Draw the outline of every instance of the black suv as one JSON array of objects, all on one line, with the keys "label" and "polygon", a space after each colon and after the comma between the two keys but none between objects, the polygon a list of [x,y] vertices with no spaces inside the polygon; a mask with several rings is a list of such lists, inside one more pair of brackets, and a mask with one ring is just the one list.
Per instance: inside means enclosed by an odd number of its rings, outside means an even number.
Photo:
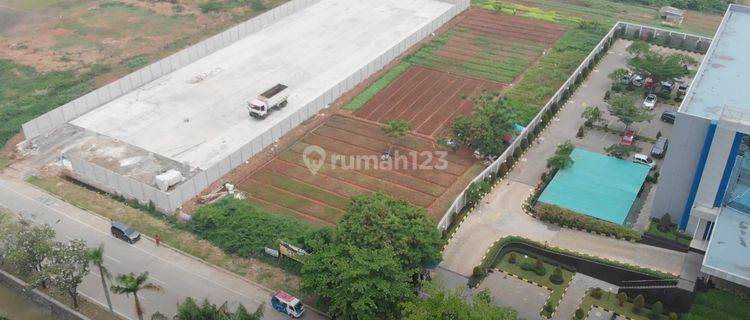
[{"label": "black suv", "polygon": [[669,111],[664,111],[661,115],[661,121],[669,123],[674,124],[676,116],[676,112],[675,111],[667,110]]},{"label": "black suv", "polygon": [[135,231],[132,227],[127,224],[121,222],[113,221],[111,225],[111,232],[114,237],[121,239],[131,244],[132,244],[140,240],[141,236],[139,232]]},{"label": "black suv", "polygon": [[668,139],[665,137],[660,137],[654,144],[651,150],[651,155],[655,158],[663,158],[668,148]]}]

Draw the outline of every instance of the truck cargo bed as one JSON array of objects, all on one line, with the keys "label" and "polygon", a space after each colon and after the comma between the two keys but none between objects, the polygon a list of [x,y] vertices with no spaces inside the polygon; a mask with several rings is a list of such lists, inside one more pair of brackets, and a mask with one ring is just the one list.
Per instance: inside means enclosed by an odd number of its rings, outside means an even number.
[{"label": "truck cargo bed", "polygon": [[282,84],[278,84],[266,91],[261,94],[261,97],[263,97],[267,99],[272,97],[282,91],[288,88],[288,86]]}]

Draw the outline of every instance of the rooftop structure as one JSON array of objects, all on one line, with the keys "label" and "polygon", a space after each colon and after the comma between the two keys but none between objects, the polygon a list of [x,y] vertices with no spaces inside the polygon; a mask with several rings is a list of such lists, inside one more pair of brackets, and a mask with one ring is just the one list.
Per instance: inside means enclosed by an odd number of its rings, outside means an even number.
[{"label": "rooftop structure", "polygon": [[624,224],[650,169],[648,166],[627,161],[580,149],[575,149],[571,155],[574,161],[573,165],[558,172],[539,198],[541,202],[555,205],[597,218],[618,224]]},{"label": "rooftop structure", "polygon": [[[718,120],[723,113],[727,118],[737,117],[744,113],[750,113],[750,90],[747,90],[748,77],[750,70],[750,38],[748,32],[750,28],[750,8],[742,6],[733,5],[727,12],[722,23],[717,32],[711,47],[704,60],[683,103],[680,108],[681,112],[708,119]],[[726,112],[725,109],[734,109]]]}]

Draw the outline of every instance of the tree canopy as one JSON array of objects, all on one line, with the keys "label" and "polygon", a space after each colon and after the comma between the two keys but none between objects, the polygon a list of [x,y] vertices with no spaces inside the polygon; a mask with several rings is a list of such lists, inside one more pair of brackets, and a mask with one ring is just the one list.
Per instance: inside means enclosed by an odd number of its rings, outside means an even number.
[{"label": "tree canopy", "polygon": [[351,244],[337,243],[308,257],[303,267],[302,290],[317,294],[329,304],[329,312],[344,319],[398,319],[398,304],[415,298],[409,284],[411,279],[411,273],[402,268],[402,263],[392,249],[387,247],[381,249],[359,248]]},{"label": "tree canopy", "polygon": [[71,297],[75,308],[78,308],[79,303],[77,287],[82,283],[83,279],[89,272],[88,248],[83,240],[72,240],[66,243],[54,243],[49,259],[43,266],[41,272],[35,276],[34,285],[45,283],[49,284]]},{"label": "tree canopy", "polygon": [[479,150],[483,155],[490,156],[499,156],[504,151],[506,147],[503,142],[504,136],[515,133],[515,125],[522,121],[524,115],[519,111],[525,109],[519,106],[520,102],[504,98],[496,98],[488,94],[484,94],[476,99],[476,110],[472,115],[456,117],[452,124],[452,130],[454,138]]},{"label": "tree canopy", "polygon": [[402,310],[403,318],[407,320],[457,319],[466,320],[513,320],[517,319],[517,312],[513,310],[502,308],[497,306],[493,303],[492,298],[486,290],[481,292],[474,296],[472,303],[468,303],[463,299],[463,295],[461,289],[452,292],[440,290],[432,286],[426,286],[424,291],[427,295],[427,299],[409,301],[402,304]]},{"label": "tree canopy", "polygon": [[629,64],[636,72],[653,78],[657,81],[668,80],[673,81],[678,78],[682,77],[689,74],[688,69],[684,66],[685,56],[683,55],[664,55],[653,52],[649,52],[639,56],[635,57],[629,60]]},{"label": "tree canopy", "polygon": [[411,125],[408,121],[402,120],[387,120],[384,125],[381,126],[381,129],[385,135],[394,140],[402,139],[402,138],[406,137],[411,129]]},{"label": "tree canopy", "polygon": [[547,163],[547,167],[556,170],[560,170],[572,165],[574,161],[571,156],[574,147],[570,141],[565,141],[567,142],[562,143],[557,146],[556,151],[554,155],[548,159]]},{"label": "tree canopy", "polygon": [[635,101],[633,97],[628,96],[621,94],[615,94],[610,97],[608,109],[609,113],[625,125],[626,131],[632,124],[645,121],[649,121],[653,119],[653,115],[648,113],[646,109],[635,105]]},{"label": "tree canopy", "polygon": [[640,40],[636,40],[630,45],[626,48],[626,51],[631,54],[635,56],[642,56],[650,52],[650,45],[648,42]]},{"label": "tree canopy", "polygon": [[206,299],[199,306],[193,298],[188,297],[184,302],[177,304],[177,313],[174,318],[176,320],[190,320],[201,319],[224,320],[258,320],[262,319],[263,313],[263,304],[253,313],[249,313],[241,303],[235,311],[231,311],[226,302],[220,306],[212,304]]}]

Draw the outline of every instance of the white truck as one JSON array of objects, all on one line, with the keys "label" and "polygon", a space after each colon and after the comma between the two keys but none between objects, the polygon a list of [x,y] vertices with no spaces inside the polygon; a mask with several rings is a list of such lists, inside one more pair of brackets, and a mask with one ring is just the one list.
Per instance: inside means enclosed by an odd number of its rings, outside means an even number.
[{"label": "white truck", "polygon": [[265,119],[270,112],[271,109],[279,109],[283,108],[287,105],[289,94],[289,90],[288,86],[282,84],[278,84],[264,92],[259,96],[248,103],[248,110],[250,116],[261,119]]}]

